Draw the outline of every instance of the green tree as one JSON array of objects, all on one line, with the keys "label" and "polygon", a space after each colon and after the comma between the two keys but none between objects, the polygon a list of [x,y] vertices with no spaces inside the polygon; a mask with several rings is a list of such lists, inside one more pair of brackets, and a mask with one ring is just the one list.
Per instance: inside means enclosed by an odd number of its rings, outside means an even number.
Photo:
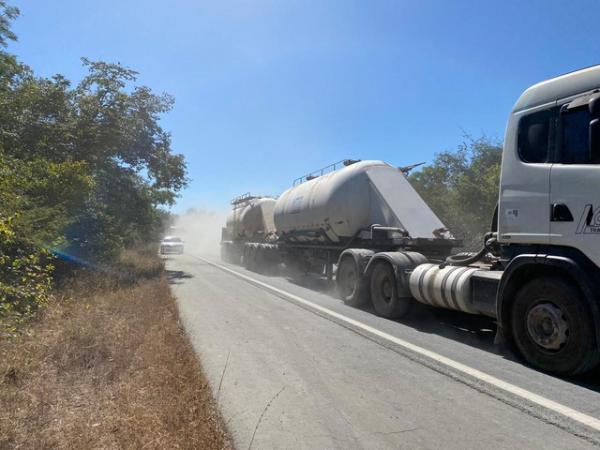
[{"label": "green tree", "polygon": [[12,157],[25,161],[32,161],[41,158],[54,163],[77,162],[84,164],[93,182],[89,197],[82,208],[69,210],[71,222],[65,230],[66,235],[63,250],[85,260],[111,260],[122,247],[145,239],[160,222],[158,207],[172,204],[179,190],[186,184],[185,164],[182,156],[172,152],[170,135],[159,126],[160,116],[170,110],[174,101],[169,95],[155,95],[148,87],[133,86],[136,73],[117,64],[90,61],[84,59],[83,63],[90,71],[76,87],[59,74],[50,79],[39,78],[23,65],[4,82],[7,87],[1,95],[5,107],[0,113],[1,128],[0,147]]},{"label": "green tree", "polygon": [[174,100],[166,94],[156,95],[147,87],[130,86],[135,82],[136,72],[116,64],[83,60],[90,72],[72,92],[74,119],[72,131],[73,144],[68,154],[89,164],[95,181],[95,189],[86,207],[66,233],[72,246],[69,250],[80,256],[99,255],[109,259],[122,246],[132,245],[141,240],[146,240],[161,223],[160,205],[172,205],[178,191],[186,185],[185,164],[182,156],[172,152],[170,135],[159,126],[159,117],[171,109]]},{"label": "green tree", "polygon": [[15,41],[17,38],[11,29],[10,26],[13,20],[18,17],[19,13],[19,9],[15,7],[8,5],[5,0],[0,0],[0,47],[5,48],[10,40]]},{"label": "green tree", "polygon": [[448,151],[438,154],[433,163],[410,175],[410,182],[455,236],[463,240],[466,248],[473,250],[481,247],[484,233],[489,231],[493,213],[498,197],[502,145],[485,137],[474,139],[467,136],[466,142],[460,145],[456,151]]},{"label": "green tree", "polygon": [[184,158],[171,150],[171,136],[159,125],[160,117],[171,109],[174,100],[166,94],[157,95],[147,87],[135,85],[137,73],[118,64],[82,60],[89,73],[75,86],[60,74],[50,78],[37,77],[31,69],[6,52],[6,43],[17,38],[9,28],[19,11],[0,0],[0,164],[0,315],[26,315],[46,299],[51,283],[53,254],[65,255],[88,262],[110,263],[123,248],[155,238],[164,225],[166,212],[161,207],[171,205],[187,181]]},{"label": "green tree", "polygon": [[62,231],[69,222],[69,211],[81,206],[90,190],[92,183],[83,164],[76,162],[52,163],[40,158],[30,161],[23,161],[9,157],[0,151],[0,316],[10,316],[13,320],[27,316],[46,301],[51,283],[53,257],[50,250],[63,243]]}]

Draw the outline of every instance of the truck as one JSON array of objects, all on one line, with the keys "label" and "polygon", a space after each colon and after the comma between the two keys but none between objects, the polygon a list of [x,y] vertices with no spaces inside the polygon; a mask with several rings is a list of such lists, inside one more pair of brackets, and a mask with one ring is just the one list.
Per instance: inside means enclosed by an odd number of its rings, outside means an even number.
[{"label": "truck", "polygon": [[227,262],[241,264],[243,251],[246,243],[262,243],[271,241],[275,239],[275,230],[273,213],[275,198],[264,196],[253,196],[248,192],[231,200],[232,210],[226,218],[226,225],[222,229],[220,247],[221,259]]},{"label": "truck", "polygon": [[589,372],[600,363],[600,65],[572,72],[531,86],[519,97],[510,114],[504,140],[498,202],[479,252],[452,254],[460,244],[409,183],[405,175],[407,168],[397,168],[380,161],[346,161],[300,178],[273,202],[273,229],[261,231],[263,239],[239,238],[239,263],[252,270],[261,270],[283,262],[288,267],[322,274],[335,283],[341,300],[350,305],[372,304],[376,314],[397,320],[407,315],[414,302],[495,318],[497,325],[497,338],[511,345],[532,367],[562,376]]}]

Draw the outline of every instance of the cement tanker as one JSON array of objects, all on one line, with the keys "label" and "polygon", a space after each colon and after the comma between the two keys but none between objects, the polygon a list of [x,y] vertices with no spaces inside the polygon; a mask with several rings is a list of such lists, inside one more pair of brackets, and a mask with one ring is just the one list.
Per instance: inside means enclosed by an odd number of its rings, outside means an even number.
[{"label": "cement tanker", "polygon": [[[234,209],[227,226],[243,245],[241,259],[245,267],[252,270],[264,270],[282,263],[292,270],[322,274],[332,281],[335,271],[337,288],[342,299],[348,304],[359,305],[367,300],[372,271],[382,286],[389,281],[389,274],[379,274],[391,267],[408,271],[420,264],[430,261],[443,261],[458,243],[409,183],[402,169],[380,161],[362,161],[346,160],[295,180],[293,187],[284,192],[275,202],[272,212],[263,208],[263,214],[273,213],[274,234],[267,240],[257,240],[243,234],[246,228],[237,226],[245,212],[235,200]],[[404,302],[390,302],[383,299],[379,302],[374,302],[377,312],[385,317],[396,317],[404,313]],[[238,261],[239,250],[235,250],[235,237],[223,242],[225,260]],[[393,288],[409,296],[408,284]],[[387,265],[380,265],[379,261],[388,261]],[[368,278],[361,276],[365,272],[369,274]]]},{"label": "cement tanker", "polygon": [[266,242],[274,237],[275,229],[273,218],[273,212],[275,204],[275,199],[268,197],[263,197],[253,196],[248,193],[232,200],[232,204],[233,208],[226,220],[226,226],[222,228],[221,249],[221,256],[223,260],[240,264],[244,246],[248,242],[259,243]]},{"label": "cement tanker", "polygon": [[371,232],[373,228],[400,236],[415,238],[436,239],[445,228],[442,223],[425,203],[406,179],[402,171],[381,161],[347,162],[343,169],[325,174],[300,183],[284,192],[276,201],[274,213],[274,221],[278,236],[288,242],[303,242],[341,244],[359,236],[361,232]]}]

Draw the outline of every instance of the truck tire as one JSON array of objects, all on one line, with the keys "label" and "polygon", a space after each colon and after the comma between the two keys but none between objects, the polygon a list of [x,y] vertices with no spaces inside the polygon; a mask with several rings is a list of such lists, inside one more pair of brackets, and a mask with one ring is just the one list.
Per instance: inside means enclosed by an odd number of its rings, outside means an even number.
[{"label": "truck tire", "polygon": [[230,250],[228,245],[226,244],[221,244],[220,255],[222,261],[225,262],[230,262]]},{"label": "truck tire", "polygon": [[370,289],[371,299],[376,312],[380,316],[391,319],[395,319],[403,317],[408,314],[413,300],[409,298],[402,298],[398,296],[397,282],[395,273],[391,264],[385,261],[377,261],[371,273],[370,284]]},{"label": "truck tire", "polygon": [[510,316],[512,336],[518,350],[528,363],[541,370],[560,375],[572,375],[588,372],[600,363],[600,353],[597,348],[594,325],[588,308],[581,294],[575,286],[564,279],[552,277],[542,277],[529,282],[517,292]]},{"label": "truck tire", "polygon": [[276,249],[268,244],[263,246],[262,253],[262,273],[269,275],[277,273],[278,264],[279,264],[277,257]]},{"label": "truck tire", "polygon": [[243,267],[247,270],[252,271],[254,266],[254,249],[253,247],[249,245],[245,245],[244,247],[243,260]]},{"label": "truck tire", "polygon": [[361,281],[362,276],[355,260],[352,256],[344,256],[340,262],[336,275],[336,286],[338,294],[345,304],[351,306],[360,306],[365,304],[368,298],[364,289]]},{"label": "truck tire", "polygon": [[244,248],[242,245],[241,247],[237,245],[231,245],[230,249],[229,254],[230,263],[238,265],[242,265],[242,258],[244,250]]},{"label": "truck tire", "polygon": [[260,273],[265,273],[267,266],[267,259],[266,248],[260,244],[255,247],[254,262],[253,271]]},{"label": "truck tire", "polygon": [[255,272],[257,270],[258,262],[258,248],[254,245],[250,247],[249,254],[249,263],[248,270]]}]

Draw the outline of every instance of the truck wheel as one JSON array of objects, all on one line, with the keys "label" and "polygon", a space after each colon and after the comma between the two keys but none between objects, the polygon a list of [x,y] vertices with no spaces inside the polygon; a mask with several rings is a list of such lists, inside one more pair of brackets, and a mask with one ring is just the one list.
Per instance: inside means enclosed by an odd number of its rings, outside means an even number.
[{"label": "truck wheel", "polygon": [[257,254],[258,250],[255,246],[251,246],[249,250],[248,265],[247,269],[251,271],[256,271],[257,265]]},{"label": "truck wheel", "polygon": [[254,265],[253,270],[258,273],[263,273],[266,268],[266,252],[264,247],[259,244],[255,249],[254,260]]},{"label": "truck wheel", "polygon": [[228,260],[227,262],[238,265],[242,265],[242,261],[243,247],[241,249],[238,247],[233,245],[229,248],[228,253]]},{"label": "truck wheel", "polygon": [[338,294],[345,304],[351,306],[362,306],[367,300],[361,281],[361,274],[354,259],[350,256],[345,256],[340,262],[336,276],[336,285]]},{"label": "truck wheel", "polygon": [[371,298],[377,314],[385,318],[394,319],[405,316],[409,311],[412,304],[412,299],[408,298],[399,298],[397,292],[397,281],[393,267],[387,261],[377,261],[371,274],[370,287]]},{"label": "truck wheel", "polygon": [[243,264],[244,268],[248,270],[252,270],[253,262],[253,248],[248,245],[244,247],[243,256]]},{"label": "truck wheel", "polygon": [[596,344],[595,331],[590,313],[581,294],[572,284],[560,279],[544,277],[529,282],[518,291],[511,312],[511,326],[515,344],[525,360],[533,366],[542,370],[560,375],[572,375],[589,371],[600,362],[600,356]]}]

